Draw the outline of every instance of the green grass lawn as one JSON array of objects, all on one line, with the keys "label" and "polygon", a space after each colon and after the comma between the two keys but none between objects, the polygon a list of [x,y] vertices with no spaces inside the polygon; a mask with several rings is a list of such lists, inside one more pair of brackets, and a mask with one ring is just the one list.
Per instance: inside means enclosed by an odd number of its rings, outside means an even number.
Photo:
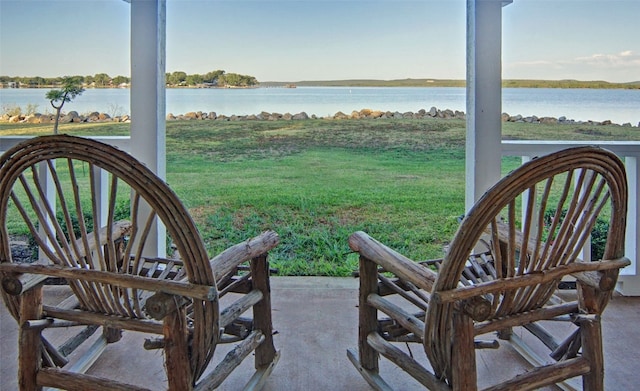
[{"label": "green grass lawn", "polygon": [[[347,243],[348,235],[357,230],[364,230],[413,259],[440,257],[444,246],[452,237],[457,227],[457,218],[464,213],[464,120],[334,120],[225,122],[213,121],[183,121],[167,123],[167,180],[189,209],[199,227],[207,247],[212,254],[269,228],[281,234],[281,243],[271,255],[272,264],[283,275],[321,275],[344,276],[357,268],[357,256],[351,253]],[[503,137],[514,139],[621,140],[639,140],[639,129],[614,126],[552,125],[504,123]],[[128,124],[64,124],[60,132],[80,135],[126,135],[130,130]],[[0,124],[0,135],[51,133],[51,125]],[[505,172],[516,167],[520,159],[507,157],[503,163]]]}]

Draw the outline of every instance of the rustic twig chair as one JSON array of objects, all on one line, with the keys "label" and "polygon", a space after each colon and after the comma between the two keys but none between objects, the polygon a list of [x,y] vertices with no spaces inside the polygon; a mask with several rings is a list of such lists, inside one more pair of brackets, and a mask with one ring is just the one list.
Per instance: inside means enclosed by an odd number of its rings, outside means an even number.
[{"label": "rustic twig chair", "polygon": [[[620,160],[610,152],[592,147],[579,147],[554,153],[528,162],[501,180],[480,198],[464,218],[443,259],[416,263],[361,232],[354,233],[349,240],[351,248],[360,253],[359,334],[358,352],[349,348],[347,355],[369,384],[376,389],[389,389],[379,370],[379,354],[387,358],[430,390],[474,390],[478,388],[475,348],[498,348],[498,340],[474,340],[478,336],[495,331],[503,339],[509,339],[511,327],[522,326],[551,350],[551,360],[526,372],[486,389],[493,390],[530,390],[582,375],[584,390],[602,390],[604,372],[600,317],[616,285],[619,269],[630,263],[623,255],[627,204],[627,186],[624,167]],[[602,260],[591,260],[581,254],[600,218],[609,223]],[[395,345],[393,341],[422,343],[430,365],[423,365]],[[540,325],[551,319],[572,321],[575,332],[560,337]],[[557,286],[568,277],[577,281],[577,292],[565,300],[557,300]],[[504,365],[498,362],[492,368],[499,375]],[[378,317],[378,310],[386,315]]]},{"label": "rustic twig chair", "polygon": [[[267,252],[278,244],[277,233],[270,231],[229,248],[210,261],[198,231],[186,209],[167,185],[132,156],[113,147],[90,139],[62,135],[33,138],[7,151],[0,159],[0,266],[5,304],[20,326],[18,383],[21,390],[37,390],[44,386],[74,390],[141,390],[144,385],[132,386],[118,380],[118,371],[127,370],[127,360],[122,361],[123,368],[115,369],[110,379],[82,373],[104,349],[107,343],[119,341],[122,329],[157,335],[144,341],[145,349],[163,349],[165,357],[166,383],[169,390],[206,390],[216,388],[248,356],[254,351],[256,372],[248,380],[247,388],[260,389],[280,356],[273,345]],[[39,260],[32,263],[13,263],[9,238],[17,233],[29,237],[39,250]],[[74,294],[59,304],[43,304],[43,281],[48,278],[65,279]],[[167,257],[149,253],[147,244],[153,239],[152,228],[155,220],[167,229]],[[42,334],[43,329],[89,326],[60,346],[55,346]],[[82,358],[69,363],[68,354],[99,326],[103,326],[103,332]],[[222,343],[238,343],[222,358],[213,357],[216,346]],[[230,305],[222,310],[222,302]]]}]

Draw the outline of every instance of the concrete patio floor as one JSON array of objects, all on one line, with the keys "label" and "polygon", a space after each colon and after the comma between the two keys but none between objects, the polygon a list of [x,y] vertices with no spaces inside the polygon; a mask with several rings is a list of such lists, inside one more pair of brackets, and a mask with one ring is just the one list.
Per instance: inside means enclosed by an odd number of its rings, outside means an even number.
[{"label": "concrete patio floor", "polygon": [[[272,299],[274,328],[277,332],[274,338],[276,346],[281,352],[280,360],[265,386],[264,390],[366,390],[370,389],[346,357],[346,349],[355,347],[357,335],[357,280],[348,278],[304,277],[272,277]],[[605,361],[606,390],[635,390],[640,382],[640,371],[636,368],[640,360],[640,298],[614,297],[603,317],[603,330]],[[161,351],[145,351],[141,348],[144,337],[134,332],[125,332],[123,340],[108,347],[106,351],[90,369],[90,374],[116,376],[120,381],[136,383],[154,389],[164,389],[164,374]],[[0,390],[17,390],[16,372],[17,360],[17,325],[2,304],[0,314]],[[477,362],[479,383],[489,385],[495,381],[495,371],[489,372],[489,365],[501,364],[500,377],[509,377],[515,370],[528,368],[526,363],[517,355],[509,344],[501,342],[502,349],[479,351]],[[415,382],[385,360],[381,360],[381,372],[387,381],[398,390],[421,389]],[[231,376],[220,389],[227,390],[241,389],[252,373],[252,360],[247,359]],[[417,360],[425,357],[420,346],[412,345],[410,349]],[[225,348],[220,348],[215,355],[224,354]],[[59,287],[46,287],[54,293]]]}]

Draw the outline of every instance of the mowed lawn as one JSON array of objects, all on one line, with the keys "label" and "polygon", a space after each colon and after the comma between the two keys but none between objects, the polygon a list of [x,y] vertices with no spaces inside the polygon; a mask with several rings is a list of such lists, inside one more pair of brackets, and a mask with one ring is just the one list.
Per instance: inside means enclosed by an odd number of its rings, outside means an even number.
[{"label": "mowed lawn", "polygon": [[[455,233],[459,218],[464,212],[464,120],[325,120],[298,121],[183,121],[167,123],[167,181],[181,198],[196,222],[211,254],[269,228],[280,234],[281,242],[271,257],[272,264],[283,275],[323,275],[346,276],[357,268],[357,256],[351,253],[347,243],[348,235],[357,230],[363,230],[412,258],[417,260],[443,256],[443,248]],[[505,139],[639,140],[639,129],[608,126],[520,124],[506,123],[502,129]],[[60,132],[81,135],[108,135],[129,134],[128,124],[69,124],[62,127]],[[51,126],[0,124],[0,135],[51,133]],[[508,158],[503,161],[504,173],[518,166],[519,158]]]}]

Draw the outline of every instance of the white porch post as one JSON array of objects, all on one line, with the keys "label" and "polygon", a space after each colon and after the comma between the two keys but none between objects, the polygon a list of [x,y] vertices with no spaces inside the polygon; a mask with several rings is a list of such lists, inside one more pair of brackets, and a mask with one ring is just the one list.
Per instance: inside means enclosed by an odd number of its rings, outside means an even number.
[{"label": "white porch post", "polygon": [[466,165],[466,185],[465,204],[467,212],[483,193],[501,177],[501,64],[502,6],[511,3],[511,1],[495,0],[467,0],[467,61],[466,90],[467,104]]},{"label": "white porch post", "polygon": [[626,156],[625,163],[630,196],[628,205],[625,247],[625,256],[631,260],[632,264],[621,271],[619,278],[619,284],[618,289],[626,296],[640,296],[640,271],[638,255],[640,254],[640,237],[637,232],[640,232],[640,206],[638,202],[640,191],[639,169],[640,161],[640,156]]},{"label": "white porch post", "polygon": [[[164,180],[166,176],[165,109],[165,90],[166,0],[131,0],[131,88],[130,92],[131,110],[131,153]],[[150,243],[147,247],[149,255],[166,256],[166,228],[159,223],[155,228],[156,235],[151,234],[149,239],[157,239],[157,243]]]}]

